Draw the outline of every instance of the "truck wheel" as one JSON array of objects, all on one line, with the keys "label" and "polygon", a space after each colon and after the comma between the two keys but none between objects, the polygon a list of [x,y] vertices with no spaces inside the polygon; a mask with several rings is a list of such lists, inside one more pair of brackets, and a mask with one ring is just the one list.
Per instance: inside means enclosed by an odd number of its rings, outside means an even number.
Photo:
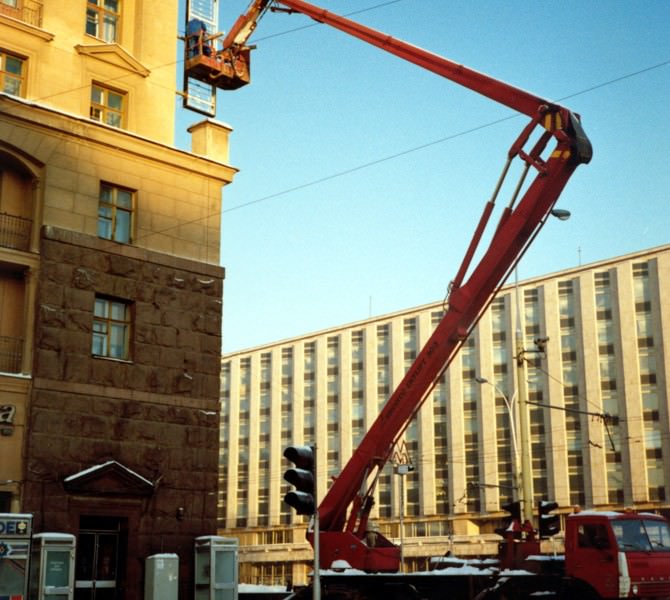
[{"label": "truck wheel", "polygon": [[594,589],[589,586],[577,583],[578,584],[570,584],[562,586],[556,596],[556,600],[602,600],[599,594]]}]

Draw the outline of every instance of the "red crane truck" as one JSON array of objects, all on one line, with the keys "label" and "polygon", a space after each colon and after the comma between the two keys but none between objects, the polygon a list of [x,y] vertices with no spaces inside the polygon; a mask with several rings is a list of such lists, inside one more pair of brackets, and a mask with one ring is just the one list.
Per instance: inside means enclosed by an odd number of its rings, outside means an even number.
[{"label": "red crane truck", "polygon": [[[525,599],[537,596],[541,591],[543,597],[567,600],[610,600],[622,598],[655,599],[670,598],[670,528],[664,518],[656,514],[627,512],[579,511],[566,517],[564,537],[565,553],[560,555],[541,555],[533,533],[523,540],[515,541],[508,537],[501,544],[499,569],[477,594],[477,600]],[[517,545],[521,555],[515,565],[509,565],[513,544]],[[533,549],[538,553],[529,554]]]},{"label": "red crane truck", "polygon": [[[315,521],[319,527],[308,531],[310,543],[318,542],[319,564],[326,569],[333,565],[347,565],[345,572],[320,575],[320,586],[327,597],[352,599],[395,598],[505,599],[524,598],[543,592],[549,597],[576,598],[670,598],[670,545],[668,525],[660,516],[616,513],[580,513],[566,518],[565,557],[542,558],[533,553],[540,547],[531,526],[520,526],[522,540],[515,535],[506,536],[501,545],[500,564],[465,572],[463,568],[435,570],[429,573],[398,573],[400,554],[398,547],[379,533],[367,530],[375,487],[382,470],[407,427],[480,318],[549,217],[563,189],[578,166],[590,162],[593,152],[578,115],[562,106],[301,0],[253,0],[222,41],[221,49],[198,53],[198,41],[187,42],[187,74],[223,89],[236,89],[250,82],[250,36],[266,11],[301,13],[468,88],[527,116],[530,120],[509,149],[503,171],[484,209],[458,272],[452,282],[444,316],[352,456],[319,505]],[[522,172],[507,204],[502,209],[489,243],[475,266],[471,265],[512,162],[520,161]],[[637,548],[630,539],[634,530],[646,533],[647,544]],[[581,535],[591,530],[600,532],[591,546],[584,546]]]}]

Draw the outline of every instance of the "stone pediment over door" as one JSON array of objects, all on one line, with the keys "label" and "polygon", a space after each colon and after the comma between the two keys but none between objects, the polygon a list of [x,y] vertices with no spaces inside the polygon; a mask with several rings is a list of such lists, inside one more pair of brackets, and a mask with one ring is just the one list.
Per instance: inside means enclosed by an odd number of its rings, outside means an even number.
[{"label": "stone pediment over door", "polygon": [[116,461],[112,460],[89,468],[66,477],[63,482],[64,489],[70,493],[94,496],[121,496],[148,497],[154,493],[155,487],[154,483]]}]

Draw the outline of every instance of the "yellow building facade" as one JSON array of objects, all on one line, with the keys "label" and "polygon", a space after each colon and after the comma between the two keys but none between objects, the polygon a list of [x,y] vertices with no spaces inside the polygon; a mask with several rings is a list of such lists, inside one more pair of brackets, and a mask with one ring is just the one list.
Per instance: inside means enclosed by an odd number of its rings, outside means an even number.
[{"label": "yellow building facade", "polygon": [[[218,410],[223,270],[219,265],[221,191],[237,172],[228,162],[229,126],[210,119],[193,123],[190,153],[174,146],[177,93],[177,36],[181,25],[177,0],[0,0],[0,435],[0,512],[31,512],[35,531],[73,532],[81,546],[112,531],[119,563],[114,578],[104,583],[131,598],[140,598],[140,560],[152,552],[154,537],[183,556],[184,597],[188,597],[193,537],[214,533],[218,419],[208,417]],[[82,572],[78,577],[76,597],[84,598],[101,583]]]}]

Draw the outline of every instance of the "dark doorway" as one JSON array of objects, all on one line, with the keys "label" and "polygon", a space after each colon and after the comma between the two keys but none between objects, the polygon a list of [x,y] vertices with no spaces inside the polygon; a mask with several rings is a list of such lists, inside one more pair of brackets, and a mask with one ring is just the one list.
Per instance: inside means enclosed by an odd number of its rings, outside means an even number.
[{"label": "dark doorway", "polygon": [[127,554],[127,519],[123,518],[94,516],[81,516],[80,521],[80,528],[78,537],[75,576],[75,600],[123,600],[123,581],[125,577],[125,566]]}]

